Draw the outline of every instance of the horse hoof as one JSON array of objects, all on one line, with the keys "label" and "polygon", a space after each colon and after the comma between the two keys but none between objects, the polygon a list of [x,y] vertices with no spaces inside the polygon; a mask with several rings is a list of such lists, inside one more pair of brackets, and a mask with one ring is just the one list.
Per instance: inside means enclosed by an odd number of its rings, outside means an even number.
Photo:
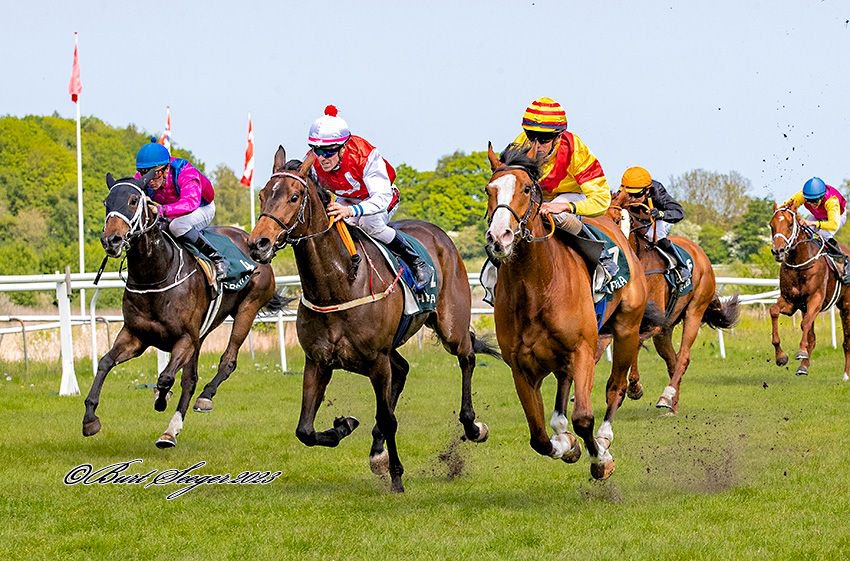
[{"label": "horse hoof", "polygon": [[487,424],[482,422],[476,422],[475,425],[479,430],[477,438],[470,438],[468,439],[476,443],[482,443],[486,442],[489,436],[489,428]]},{"label": "horse hoof", "polygon": [[676,395],[676,389],[671,386],[667,386],[662,393],[656,404],[656,408],[666,408],[672,410],[674,407],[673,402]]},{"label": "horse hoof", "polygon": [[807,352],[803,351],[799,351],[794,359],[799,360],[804,360],[809,358],[809,354]]},{"label": "horse hoof", "polygon": [[168,433],[163,433],[155,443],[157,448],[163,449],[172,448],[176,446],[176,438]]},{"label": "horse hoof", "polygon": [[334,419],[333,426],[341,439],[351,434],[359,425],[359,420],[354,417],[338,417]]},{"label": "horse hoof", "polygon": [[804,366],[800,366],[796,371],[796,375],[800,376],[803,375],[808,375],[808,368]]},{"label": "horse hoof", "polygon": [[843,375],[843,382],[848,382],[846,381],[850,380],[850,376],[846,371]]},{"label": "horse hoof", "polygon": [[606,462],[594,463],[591,464],[591,474],[594,479],[599,480],[607,480],[615,470],[615,465],[613,459]]},{"label": "horse hoof", "polygon": [[159,388],[155,388],[154,391],[154,409],[159,412],[161,412],[165,410],[167,406],[167,403],[173,392],[170,389],[164,396],[160,393]]},{"label": "horse hoof", "polygon": [[627,391],[627,395],[630,399],[635,400],[639,400],[644,396],[644,391],[642,385],[638,383],[633,389],[630,385]]},{"label": "horse hoof", "polygon": [[561,458],[563,462],[570,464],[575,463],[580,459],[582,452],[581,445],[579,439],[575,439],[572,448],[565,453]]},{"label": "horse hoof", "polygon": [[200,397],[198,397],[193,407],[193,411],[198,412],[211,412],[213,409],[213,403],[211,399]]},{"label": "horse hoof", "polygon": [[789,359],[787,354],[783,353],[782,354],[777,356],[775,361],[777,366],[781,367],[786,365],[787,364]]},{"label": "horse hoof", "polygon": [[93,436],[99,432],[101,428],[101,424],[99,418],[95,416],[94,420],[87,422],[83,422],[83,427],[82,431],[84,437]]},{"label": "horse hoof", "polygon": [[400,476],[392,478],[391,488],[392,492],[397,493],[404,493],[405,490]]},{"label": "horse hoof", "polygon": [[388,452],[385,450],[378,454],[369,457],[370,467],[373,474],[383,477],[389,473],[389,457]]}]

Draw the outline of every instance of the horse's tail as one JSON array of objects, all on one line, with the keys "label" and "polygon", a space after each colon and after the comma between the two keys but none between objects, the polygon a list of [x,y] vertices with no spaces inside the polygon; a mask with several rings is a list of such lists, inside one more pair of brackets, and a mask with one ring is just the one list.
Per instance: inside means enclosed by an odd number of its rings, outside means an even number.
[{"label": "horse's tail", "polygon": [[667,328],[667,320],[665,314],[656,303],[652,301],[648,301],[640,325],[640,338],[643,340],[656,335]]},{"label": "horse's tail", "polygon": [[280,311],[285,308],[289,304],[297,298],[291,297],[285,297],[280,294],[276,292],[269,301],[263,308],[263,310],[269,313],[276,313]]},{"label": "horse's tail", "polygon": [[725,329],[733,326],[738,322],[740,308],[737,294],[723,301],[716,293],[703,315],[702,322],[715,329],[720,328]]},{"label": "horse's tail", "polygon": [[502,356],[497,346],[493,344],[490,338],[488,337],[477,338],[474,332],[470,331],[470,335],[472,343],[473,351],[477,354],[487,354],[501,360],[503,360]]}]

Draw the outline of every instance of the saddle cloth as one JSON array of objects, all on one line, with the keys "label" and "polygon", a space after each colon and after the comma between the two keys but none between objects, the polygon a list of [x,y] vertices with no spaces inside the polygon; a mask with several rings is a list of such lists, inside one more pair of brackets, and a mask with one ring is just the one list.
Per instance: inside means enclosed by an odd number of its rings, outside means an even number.
[{"label": "saddle cloth", "polygon": [[[203,233],[206,238],[225,258],[228,264],[228,273],[226,278],[222,281],[221,285],[226,292],[237,292],[243,289],[248,282],[252,273],[257,268],[257,263],[243,253],[239,247],[227,236],[210,229],[204,229]],[[215,270],[210,260],[194,247],[187,244],[183,245],[193,254],[200,264],[210,285],[215,284]]]}]

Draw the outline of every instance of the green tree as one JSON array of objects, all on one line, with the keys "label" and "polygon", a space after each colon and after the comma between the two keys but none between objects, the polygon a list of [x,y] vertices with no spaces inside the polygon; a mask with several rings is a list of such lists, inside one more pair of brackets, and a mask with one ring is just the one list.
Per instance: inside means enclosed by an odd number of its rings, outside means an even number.
[{"label": "green tree", "polygon": [[748,261],[760,252],[762,248],[769,245],[769,222],[773,214],[773,200],[768,197],[763,198],[753,198],[749,200],[746,211],[741,220],[733,229],[736,236],[735,250],[737,257],[743,261]]},{"label": "green tree", "polygon": [[720,263],[727,262],[730,257],[729,245],[723,239],[727,232],[721,227],[711,223],[706,223],[701,226],[700,233],[700,245],[712,263]]},{"label": "green tree", "polygon": [[733,170],[726,175],[701,169],[695,169],[680,176],[672,178],[670,184],[671,194],[682,204],[689,219],[699,225],[711,223],[726,229],[730,229],[739,222],[747,207],[748,198],[746,194],[750,187],[750,181]]},{"label": "green tree", "polygon": [[[248,188],[241,184],[234,171],[224,164],[219,164],[213,173],[211,178],[215,189],[215,196],[216,216],[214,221],[216,225],[237,226],[246,230],[250,225],[250,204]],[[255,198],[256,212],[259,212],[259,202]]]}]

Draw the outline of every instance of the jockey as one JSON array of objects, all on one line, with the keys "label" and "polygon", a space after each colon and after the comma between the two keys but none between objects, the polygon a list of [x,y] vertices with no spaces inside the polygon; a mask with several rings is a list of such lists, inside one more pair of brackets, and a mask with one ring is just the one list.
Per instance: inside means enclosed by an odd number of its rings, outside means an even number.
[{"label": "jockey", "polygon": [[337,115],[337,108],[329,104],[325,109],[324,115],[315,120],[309,131],[308,144],[316,157],[312,168],[320,185],[337,195],[338,199],[328,205],[327,210],[330,217],[343,219],[348,223],[359,227],[370,236],[385,244],[409,266],[418,290],[424,288],[433,275],[433,269],[421,258],[410,244],[388,225],[390,218],[397,208],[400,198],[398,190],[393,184],[395,177],[395,170],[367,140],[351,134],[347,123]]},{"label": "jockey", "polygon": [[216,270],[216,277],[219,282],[226,277],[228,267],[224,256],[203,236],[202,229],[210,225],[215,215],[214,190],[210,180],[185,159],[171,157],[166,147],[155,142],[157,138],[152,138],[150,143],[144,145],[138,152],[136,157],[137,179],[154,169],[155,173],[145,187],[148,197],[160,206],[153,207],[153,212],[168,222],[168,231],[179,241],[192,245],[213,262]]},{"label": "jockey", "polygon": [[687,263],[682,262],[672,243],[667,237],[673,224],[680,221],[684,218],[684,211],[681,205],[672,198],[661,183],[653,179],[648,171],[642,167],[636,166],[627,169],[622,177],[621,188],[628,194],[630,202],[643,203],[649,207],[649,214],[653,220],[653,224],[641,234],[648,240],[676,262],[675,270],[682,284],[692,276]]},{"label": "jockey", "polygon": [[834,238],[839,229],[845,224],[847,219],[846,208],[846,200],[837,189],[828,185],[821,179],[817,177],[813,177],[804,183],[802,191],[798,192],[785,202],[782,206],[796,211],[800,206],[805,206],[815,220],[801,220],[804,225],[814,228],[818,235],[825,240],[827,251],[844,270],[840,281],[844,284],[850,284],[850,263]]},{"label": "jockey", "polygon": [[[552,98],[542,97],[535,100],[526,108],[522,122],[522,131],[513,143],[530,145],[541,163],[541,176],[539,182],[545,201],[540,210],[543,216],[551,214],[557,227],[577,236],[582,230],[581,216],[595,217],[603,215],[611,204],[610,190],[600,163],[578,135],[567,131],[567,118],[564,109]],[[617,266],[610,254],[603,252],[601,262],[608,274],[613,276],[617,271]]]}]

